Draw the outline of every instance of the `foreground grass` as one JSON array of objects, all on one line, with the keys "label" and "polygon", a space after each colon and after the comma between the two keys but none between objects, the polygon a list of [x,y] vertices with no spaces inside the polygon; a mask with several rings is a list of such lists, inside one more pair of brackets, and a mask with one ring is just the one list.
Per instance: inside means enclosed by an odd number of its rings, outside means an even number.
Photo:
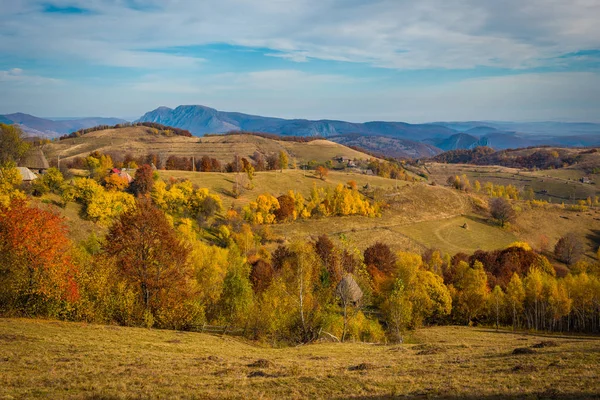
[{"label": "foreground grass", "polygon": [[[22,319],[0,319],[0,398],[70,398],[93,399],[146,398],[372,398],[402,397],[489,398],[519,397],[532,398],[592,398],[599,395],[600,339],[591,337],[561,336],[548,337],[465,327],[436,327],[419,330],[410,339],[411,344],[387,346],[356,343],[339,344],[323,343],[283,349],[264,348],[232,338],[193,333]],[[512,355],[514,348],[531,348],[532,354]],[[533,348],[535,344],[551,340],[553,347]]]}]

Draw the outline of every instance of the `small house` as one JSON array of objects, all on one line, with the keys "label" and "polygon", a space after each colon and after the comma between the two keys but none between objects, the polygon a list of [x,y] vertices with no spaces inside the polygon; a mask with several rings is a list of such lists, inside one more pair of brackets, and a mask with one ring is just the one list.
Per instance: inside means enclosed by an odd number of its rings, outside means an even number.
[{"label": "small house", "polygon": [[592,182],[590,178],[588,177],[582,177],[580,180],[581,183],[587,184],[591,184]]},{"label": "small house", "polygon": [[49,167],[49,164],[40,147],[36,147],[29,150],[25,157],[20,166],[27,168],[32,171],[40,174],[44,173]]}]

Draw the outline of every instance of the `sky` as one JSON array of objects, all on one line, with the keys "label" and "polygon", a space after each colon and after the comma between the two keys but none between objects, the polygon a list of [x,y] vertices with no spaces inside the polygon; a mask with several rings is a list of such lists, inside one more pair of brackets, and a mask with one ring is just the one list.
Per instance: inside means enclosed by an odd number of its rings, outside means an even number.
[{"label": "sky", "polygon": [[197,103],[222,110],[288,118],[339,119],[357,122],[376,120],[417,122],[471,120],[507,120],[520,121],[551,120],[600,122],[600,0],[232,0],[74,0],[70,1],[0,0],[0,114],[23,112],[45,117],[107,116],[133,118],[158,107]]}]

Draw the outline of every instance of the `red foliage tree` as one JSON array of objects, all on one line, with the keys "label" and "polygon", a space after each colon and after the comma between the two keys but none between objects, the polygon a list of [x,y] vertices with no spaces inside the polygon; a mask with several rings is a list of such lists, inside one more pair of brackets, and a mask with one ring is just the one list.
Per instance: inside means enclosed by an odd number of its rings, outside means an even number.
[{"label": "red foliage tree", "polygon": [[0,207],[0,299],[0,304],[29,313],[37,313],[41,311],[40,305],[47,304],[47,300],[59,300],[74,301],[80,296],[75,279],[76,269],[69,254],[71,243],[67,236],[68,231],[63,218],[51,212],[34,207],[29,207],[22,199],[13,202],[7,207]]},{"label": "red foliage tree", "polygon": [[294,199],[288,195],[282,195],[277,198],[280,208],[275,211],[276,220],[282,222],[287,221],[293,218],[293,215],[295,210],[295,206]]},{"label": "red foliage tree", "polygon": [[396,257],[388,245],[380,242],[378,242],[364,250],[364,262],[369,267],[374,267],[384,274],[391,274],[395,269]]},{"label": "red foliage tree", "polygon": [[253,288],[256,293],[262,293],[270,284],[273,278],[274,272],[273,268],[271,264],[259,258],[252,266],[250,276],[250,280],[252,284]]},{"label": "red foliage tree", "polygon": [[134,180],[130,186],[132,191],[136,195],[144,195],[150,192],[153,188],[154,184],[152,167],[148,164],[144,164],[139,168],[136,171]]},{"label": "red foliage tree", "polygon": [[186,288],[190,272],[187,263],[187,257],[190,251],[179,239],[163,213],[159,210],[153,207],[149,200],[138,200],[137,206],[134,210],[121,215],[119,219],[109,230],[104,248],[107,254],[115,259],[120,272],[124,279],[134,286],[138,286],[140,299],[146,310],[154,313],[162,307],[173,294]]}]

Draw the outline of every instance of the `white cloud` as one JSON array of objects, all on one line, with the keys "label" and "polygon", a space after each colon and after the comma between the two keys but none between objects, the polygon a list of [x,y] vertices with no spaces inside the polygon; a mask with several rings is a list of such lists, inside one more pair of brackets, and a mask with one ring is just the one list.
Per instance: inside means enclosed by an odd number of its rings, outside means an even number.
[{"label": "white cloud", "polygon": [[23,69],[17,68],[13,68],[9,70],[0,70],[0,82],[11,83],[26,84],[37,85],[48,84],[52,84],[59,83],[60,80],[52,78],[42,77],[44,76],[30,75],[26,74]]},{"label": "white cloud", "polygon": [[[272,49],[269,55],[302,62],[310,58],[370,63],[377,66],[405,69],[436,68],[470,68],[480,65],[514,68],[525,68],[538,65],[544,60],[581,49],[600,48],[600,2],[593,0],[509,0],[501,1],[458,0],[450,2],[443,0],[427,0],[416,2],[409,0],[282,0],[278,1],[222,0],[215,2],[172,0],[145,2],[146,10],[127,8],[125,1],[79,0],[68,4],[91,9],[94,13],[78,15],[43,14],[32,1],[21,1],[10,7],[0,30],[0,50],[45,55],[75,54],[94,62],[120,66],[136,66],[155,63],[144,50],[168,47],[223,43]],[[194,65],[193,60],[166,54],[161,62],[187,66]],[[85,46],[72,46],[72,38],[78,38]]]}]

